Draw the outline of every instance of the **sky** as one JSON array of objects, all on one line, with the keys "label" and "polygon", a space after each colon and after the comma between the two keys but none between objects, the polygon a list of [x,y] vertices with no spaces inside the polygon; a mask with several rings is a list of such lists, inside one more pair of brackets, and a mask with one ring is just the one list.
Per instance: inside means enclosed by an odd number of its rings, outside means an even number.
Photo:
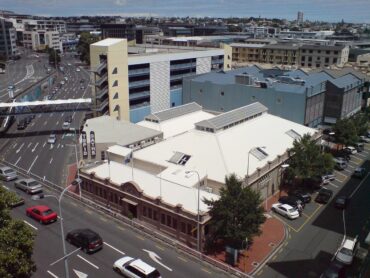
[{"label": "sky", "polygon": [[370,0],[0,0],[0,10],[10,10],[14,12],[34,15],[55,16],[105,15],[138,16],[179,16],[202,17],[206,16],[215,17],[248,17],[285,18],[290,20],[295,19],[298,11],[304,11],[304,19],[313,21],[316,20],[333,22],[337,22],[343,20],[347,22],[366,23],[370,23]]}]

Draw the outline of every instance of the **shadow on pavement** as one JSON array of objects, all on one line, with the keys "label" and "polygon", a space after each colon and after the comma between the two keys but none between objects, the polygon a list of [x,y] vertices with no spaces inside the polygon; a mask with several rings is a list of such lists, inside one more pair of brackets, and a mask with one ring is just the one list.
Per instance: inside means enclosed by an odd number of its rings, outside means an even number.
[{"label": "shadow on pavement", "polygon": [[281,262],[276,262],[268,263],[269,268],[270,267],[282,275],[289,278],[309,278],[320,277],[321,273],[325,271],[326,268],[330,265],[332,254],[322,251],[321,250],[314,259],[310,260],[297,260]]}]

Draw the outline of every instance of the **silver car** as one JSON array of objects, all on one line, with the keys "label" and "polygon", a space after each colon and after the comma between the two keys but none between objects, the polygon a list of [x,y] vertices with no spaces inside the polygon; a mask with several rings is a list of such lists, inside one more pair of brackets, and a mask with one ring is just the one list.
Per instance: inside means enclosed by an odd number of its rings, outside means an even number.
[{"label": "silver car", "polygon": [[33,179],[29,178],[30,179],[22,179],[18,180],[14,183],[15,187],[20,189],[28,193],[29,194],[33,194],[42,192],[42,187],[38,182]]},{"label": "silver car", "polygon": [[5,181],[9,181],[17,179],[17,175],[16,171],[8,167],[4,166],[5,167],[0,167],[0,179]]}]

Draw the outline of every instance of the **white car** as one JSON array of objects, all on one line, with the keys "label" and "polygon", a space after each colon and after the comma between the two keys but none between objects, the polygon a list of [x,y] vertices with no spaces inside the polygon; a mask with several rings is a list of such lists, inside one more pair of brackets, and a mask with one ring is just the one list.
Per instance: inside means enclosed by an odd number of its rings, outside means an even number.
[{"label": "white car", "polygon": [[73,65],[71,63],[67,63],[68,67],[69,66]]},{"label": "white car", "polygon": [[65,121],[62,126],[62,129],[65,130],[69,130],[70,126],[70,123]]},{"label": "white car", "polygon": [[336,256],[336,260],[342,263],[347,265],[351,265],[356,252],[358,247],[358,244],[357,237],[353,239],[351,239],[349,238],[344,241],[344,243],[338,252]]},{"label": "white car", "polygon": [[76,72],[80,72],[80,68],[76,68]]},{"label": "white car", "polygon": [[299,213],[298,210],[287,204],[275,203],[274,205],[273,203],[271,210],[290,219],[295,219],[299,217]]},{"label": "white car", "polygon": [[363,142],[369,143],[370,142],[370,138],[369,138],[365,136],[360,136],[360,140]]},{"label": "white car", "polygon": [[140,259],[135,259],[131,257],[127,256],[126,256],[114,262],[113,268],[114,270],[125,277],[136,278],[140,277],[161,278],[161,276],[159,272],[153,267],[144,262]]},{"label": "white car", "polygon": [[55,144],[56,142],[56,135],[54,134],[50,134],[49,138],[48,139],[48,144]]},{"label": "white car", "polygon": [[344,148],[346,150],[352,154],[356,154],[357,152],[356,148],[352,146],[348,146]]}]

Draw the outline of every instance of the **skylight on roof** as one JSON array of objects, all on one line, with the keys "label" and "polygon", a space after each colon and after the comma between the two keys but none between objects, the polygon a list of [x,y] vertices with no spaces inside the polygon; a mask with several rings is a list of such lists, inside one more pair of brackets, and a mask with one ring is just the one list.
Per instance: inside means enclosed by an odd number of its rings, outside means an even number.
[{"label": "skylight on roof", "polygon": [[268,158],[268,153],[264,151],[261,147],[256,147],[258,148],[254,148],[250,153],[254,156],[259,160],[261,161],[262,160],[266,158],[267,156]]},{"label": "skylight on roof", "polygon": [[175,152],[175,154],[170,158],[169,162],[179,165],[185,165],[187,162],[191,157],[190,155],[185,154],[181,152]]},{"label": "skylight on roof", "polygon": [[301,135],[294,130],[292,129],[289,130],[285,133],[294,139],[298,139],[297,140],[301,138]]}]

